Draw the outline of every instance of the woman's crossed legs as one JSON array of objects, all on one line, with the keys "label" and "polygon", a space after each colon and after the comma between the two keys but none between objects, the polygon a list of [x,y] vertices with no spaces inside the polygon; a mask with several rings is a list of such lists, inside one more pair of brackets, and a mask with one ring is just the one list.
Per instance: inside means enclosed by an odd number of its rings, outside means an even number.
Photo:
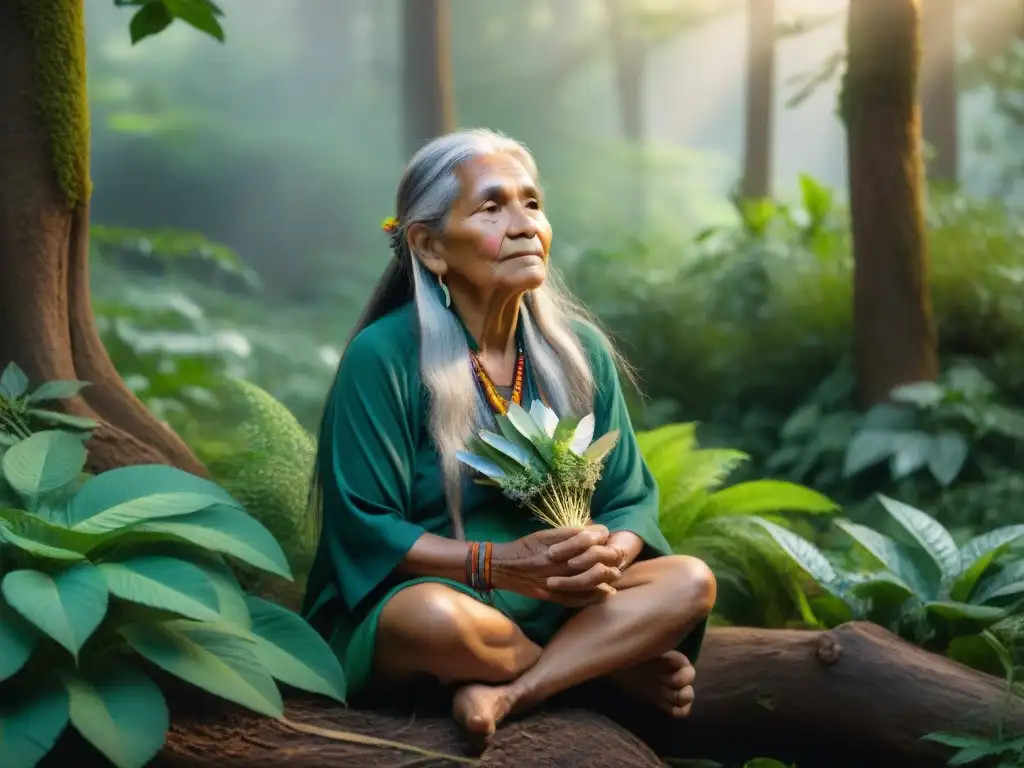
[{"label": "woman's crossed legs", "polygon": [[694,668],[675,647],[710,614],[716,595],[715,579],[703,561],[683,556],[665,556],[632,564],[615,583],[616,594],[583,609],[566,622],[544,649],[529,640],[515,623],[497,610],[442,584],[424,583],[400,591],[383,608],[377,633],[375,675],[392,683],[429,675],[446,684],[463,684],[454,698],[453,716],[468,732],[486,744],[501,719],[587,681],[606,676],[631,694],[679,718],[689,714],[693,699]]}]

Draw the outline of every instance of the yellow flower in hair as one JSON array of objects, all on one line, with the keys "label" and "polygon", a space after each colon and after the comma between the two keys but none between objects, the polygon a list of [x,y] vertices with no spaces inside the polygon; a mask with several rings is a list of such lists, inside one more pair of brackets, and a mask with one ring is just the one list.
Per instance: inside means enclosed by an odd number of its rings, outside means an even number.
[{"label": "yellow flower in hair", "polygon": [[384,219],[381,224],[381,227],[384,232],[390,235],[395,233],[398,229],[399,224],[397,218],[393,216],[391,216]]}]

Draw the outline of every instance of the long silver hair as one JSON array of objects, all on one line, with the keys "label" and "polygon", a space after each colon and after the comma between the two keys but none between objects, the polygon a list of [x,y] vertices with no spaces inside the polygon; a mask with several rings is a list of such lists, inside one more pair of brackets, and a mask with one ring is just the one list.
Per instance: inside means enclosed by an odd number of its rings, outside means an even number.
[{"label": "long silver hair", "polygon": [[[394,256],[378,282],[352,334],[352,338],[375,321],[410,301],[415,303],[420,339],[420,372],[429,397],[429,431],[439,455],[444,479],[444,490],[455,538],[465,538],[461,508],[464,471],[454,455],[464,447],[474,430],[492,418],[468,365],[469,346],[457,315],[442,302],[435,277],[409,248],[408,227],[419,222],[438,235],[443,231],[449,212],[461,193],[456,170],[460,164],[475,157],[499,153],[515,156],[524,166],[536,184],[540,184],[535,160],[523,144],[493,131],[477,129],[451,133],[429,142],[412,157],[399,183],[396,205],[398,228],[392,238]],[[575,319],[597,327],[591,315],[569,294],[558,273],[552,269],[542,286],[524,295],[519,315],[524,347],[532,372],[552,408],[560,415],[588,413],[594,405],[594,381],[587,355],[571,325]],[[310,493],[314,529],[318,536],[322,523],[322,483],[318,454]],[[605,338],[620,369],[632,377],[629,367]]]}]

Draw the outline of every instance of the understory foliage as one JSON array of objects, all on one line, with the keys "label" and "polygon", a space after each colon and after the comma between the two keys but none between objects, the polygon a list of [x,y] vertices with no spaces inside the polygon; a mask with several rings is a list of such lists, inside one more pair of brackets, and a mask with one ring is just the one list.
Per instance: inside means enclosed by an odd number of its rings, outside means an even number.
[{"label": "understory foliage", "polygon": [[659,525],[675,551],[703,558],[712,568],[721,586],[715,616],[735,624],[778,626],[790,621],[798,611],[809,617],[802,587],[795,571],[755,522],[763,516],[784,527],[814,532],[798,515],[833,515],[838,508],[834,501],[807,487],[781,480],[753,480],[725,486],[732,472],[750,457],[733,449],[699,449],[695,423],[679,423],[636,434],[638,444],[659,489]]},{"label": "understory foliage", "polygon": [[[80,382],[47,382],[35,390],[13,363],[0,378],[0,729],[0,764],[7,768],[32,768],[49,752],[69,725],[118,768],[135,768],[147,764],[161,748],[169,722],[167,703],[150,670],[155,670],[268,717],[284,717],[279,682],[345,702],[344,672],[325,642],[295,613],[241,590],[231,567],[234,562],[290,580],[290,565],[275,538],[233,496],[214,483],[170,467],[153,465],[123,467],[90,477],[84,470],[90,425],[44,409],[43,404],[75,395],[85,385]],[[61,427],[35,430],[34,421]]]},{"label": "understory foliage", "polygon": [[879,501],[895,525],[894,536],[840,518],[834,523],[857,544],[838,562],[840,554],[830,558],[805,538],[764,518],[755,520],[813,581],[819,593],[810,600],[810,607],[825,626],[831,627],[853,619],[872,621],[925,648],[947,654],[968,664],[1007,674],[1013,666],[1009,651],[997,636],[999,623],[1013,616],[1024,595],[1024,560],[1012,551],[1014,544],[1024,539],[1024,525],[1009,525],[975,536],[958,546],[948,531],[928,513],[882,495]]}]

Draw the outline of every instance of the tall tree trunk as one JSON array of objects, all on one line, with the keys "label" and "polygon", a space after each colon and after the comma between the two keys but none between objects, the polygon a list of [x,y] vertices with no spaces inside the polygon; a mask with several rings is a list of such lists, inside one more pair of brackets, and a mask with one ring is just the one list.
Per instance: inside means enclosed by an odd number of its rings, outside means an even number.
[{"label": "tall tree trunk", "polygon": [[186,445],[134,396],[115,369],[97,333],[90,301],[88,256],[89,182],[88,171],[89,133],[85,85],[84,21],[82,0],[11,0],[0,4],[0,118],[0,167],[3,173],[0,195],[0,367],[14,360],[35,383],[59,379],[78,379],[93,383],[81,396],[64,404],[69,412],[94,418],[102,423],[90,445],[90,467],[98,471],[127,464],[154,462],[169,463],[202,475],[205,470]]},{"label": "tall tree trunk", "polygon": [[910,382],[935,379],[938,371],[936,334],[933,322],[922,206],[923,176],[917,82],[920,57],[919,0],[850,0],[847,33],[848,61],[841,104],[847,131],[849,180],[854,256],[854,327],[860,399],[865,406],[885,400],[893,387]]},{"label": "tall tree trunk", "polygon": [[613,69],[623,136],[634,151],[633,160],[628,170],[630,187],[627,197],[627,206],[633,218],[636,229],[640,230],[645,222],[647,210],[645,175],[642,154],[645,137],[643,99],[646,57],[647,51],[636,17],[635,0],[607,0],[607,15],[611,45]]},{"label": "tall tree trunk", "polygon": [[741,191],[745,199],[768,198],[771,194],[772,131],[775,69],[775,0],[748,0],[747,23],[747,61],[744,164]]},{"label": "tall tree trunk", "polygon": [[958,116],[956,0],[926,0],[921,7],[923,47],[922,71],[920,81],[924,139],[934,150],[934,157],[928,167],[928,177],[933,180],[955,184],[958,178]]},{"label": "tall tree trunk", "polygon": [[410,156],[427,142],[436,137],[455,130],[457,125],[451,67],[450,18],[449,0],[405,0],[403,8],[404,65],[403,80],[403,100],[405,117],[406,153]]}]

